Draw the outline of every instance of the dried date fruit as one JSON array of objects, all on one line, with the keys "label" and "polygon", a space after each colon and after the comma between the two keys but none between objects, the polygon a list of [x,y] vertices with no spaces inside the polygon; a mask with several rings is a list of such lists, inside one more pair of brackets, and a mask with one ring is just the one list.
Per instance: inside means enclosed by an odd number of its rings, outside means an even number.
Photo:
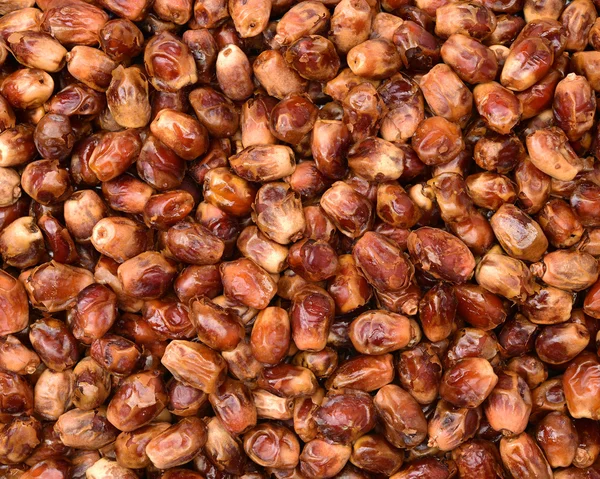
[{"label": "dried date fruit", "polygon": [[0,477],[215,479],[310,479],[595,478],[600,472],[600,347],[600,137],[597,96],[600,91],[600,1],[585,0],[0,0]]}]

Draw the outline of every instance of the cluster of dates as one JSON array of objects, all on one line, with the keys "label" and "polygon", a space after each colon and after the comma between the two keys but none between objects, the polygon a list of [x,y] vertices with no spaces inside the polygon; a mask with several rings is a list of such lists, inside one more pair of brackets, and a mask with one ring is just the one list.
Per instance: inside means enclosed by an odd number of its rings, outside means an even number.
[{"label": "cluster of dates", "polygon": [[11,479],[329,479],[596,479],[600,477],[600,360],[596,341],[600,327],[600,130],[594,122],[600,88],[600,19],[591,0],[249,0],[0,0],[0,357],[0,477]]}]

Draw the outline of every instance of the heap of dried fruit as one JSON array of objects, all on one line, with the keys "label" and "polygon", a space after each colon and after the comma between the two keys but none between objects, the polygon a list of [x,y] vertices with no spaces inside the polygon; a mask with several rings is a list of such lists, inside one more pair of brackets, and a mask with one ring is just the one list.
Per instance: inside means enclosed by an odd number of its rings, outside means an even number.
[{"label": "heap of dried fruit", "polygon": [[600,363],[597,340],[600,323],[600,128],[595,120],[600,82],[600,0],[283,0],[0,0],[0,393],[0,477],[11,479],[368,479],[591,479],[600,477]]}]

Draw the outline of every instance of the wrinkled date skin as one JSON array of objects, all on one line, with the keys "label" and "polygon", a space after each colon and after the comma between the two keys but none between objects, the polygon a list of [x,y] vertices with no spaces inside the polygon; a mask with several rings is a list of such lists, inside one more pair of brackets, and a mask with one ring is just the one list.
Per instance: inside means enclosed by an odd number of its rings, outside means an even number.
[{"label": "wrinkled date skin", "polygon": [[416,399],[419,404],[430,404],[437,398],[442,372],[442,365],[438,356],[431,345],[421,344],[400,354],[397,366],[397,371],[400,382],[405,389]]},{"label": "wrinkled date skin", "polygon": [[412,259],[421,269],[438,278],[457,283],[462,283],[466,281],[472,276],[475,265],[475,261],[471,252],[461,240],[446,232],[435,228],[424,227],[412,232],[407,241],[407,245]]},{"label": "wrinkled date skin", "polygon": [[440,388],[440,396],[452,404],[459,407],[476,407],[482,403],[488,396],[498,381],[498,378],[489,362],[485,359],[481,358],[468,358],[460,361],[454,366],[446,371],[442,380]]},{"label": "wrinkled date skin", "polygon": [[460,475],[467,477],[473,476],[477,476],[491,479],[504,477],[504,472],[501,463],[498,451],[494,445],[490,442],[478,439],[474,439],[461,445],[452,452],[452,457],[455,462]]},{"label": "wrinkled date skin", "polygon": [[409,286],[414,273],[414,267],[394,243],[378,233],[368,231],[360,240],[356,242],[352,253],[357,266],[369,283],[378,291],[391,292],[400,292]]},{"label": "wrinkled date skin", "polygon": [[342,364],[326,382],[326,387],[359,389],[368,392],[376,390],[390,383],[394,378],[393,358],[391,354],[377,356],[361,355],[351,359]]},{"label": "wrinkled date skin", "polygon": [[326,345],[330,327],[335,314],[335,303],[329,294],[320,288],[307,285],[303,288],[294,296],[292,306],[290,310],[290,320],[292,332],[292,337],[295,343],[300,350],[309,351],[321,351]]},{"label": "wrinkled date skin", "polygon": [[[443,340],[449,337],[453,330],[458,303],[453,289],[448,283],[440,282],[435,285],[424,295],[419,304],[419,317],[424,334],[430,341],[435,342]],[[467,315],[462,314],[463,318]]]},{"label": "wrinkled date skin", "polygon": [[366,354],[384,354],[395,350],[414,345],[420,337],[420,331],[417,324],[413,321],[404,316],[382,310],[375,310],[363,314],[356,318],[351,324],[348,332],[351,340],[356,350],[361,353]]},{"label": "wrinkled date skin", "polygon": [[501,75],[501,82],[503,86],[515,91],[521,91],[526,89],[533,85],[547,74],[553,62],[554,58],[553,52],[549,44],[545,39],[539,38],[526,38],[518,43],[511,51],[506,60]]},{"label": "wrinkled date skin", "polygon": [[487,253],[478,265],[476,272],[476,278],[478,283],[490,292],[503,296],[508,299],[515,301],[523,301],[536,292],[537,287],[533,280],[533,276],[525,263],[521,261],[502,254]]},{"label": "wrinkled date skin", "polygon": [[539,447],[531,436],[524,432],[517,436],[509,438],[506,437],[502,439],[499,448],[503,463],[508,470],[515,476],[526,478],[545,478],[549,479],[553,477],[552,471],[544,455]]},{"label": "wrinkled date skin", "polygon": [[341,390],[337,393],[326,397],[315,415],[315,420],[319,431],[323,436],[336,442],[347,443],[353,442],[361,436],[373,429],[375,423],[376,413],[371,396],[363,391]]},{"label": "wrinkled date skin", "polygon": [[524,379],[514,372],[510,371],[499,373],[497,385],[488,397],[484,410],[489,423],[494,430],[501,431],[506,435],[516,435],[522,433],[527,426],[532,407],[532,401],[530,391]]},{"label": "wrinkled date skin", "polygon": [[15,278],[3,271],[0,271],[0,289],[2,293],[0,296],[0,312],[0,334],[3,336],[22,330],[27,326],[29,319],[29,313],[27,296],[22,284]]},{"label": "wrinkled date skin", "polygon": [[285,469],[289,469],[294,467],[298,464],[300,452],[300,446],[298,441],[294,434],[286,427],[274,424],[262,424],[252,429],[244,435],[244,449],[250,458],[259,465],[266,467],[271,467]]},{"label": "wrinkled date skin", "polygon": [[538,130],[527,137],[527,147],[532,163],[543,172],[558,180],[567,181],[572,180],[583,167],[581,160],[572,149],[567,141],[567,136],[562,130],[556,127],[551,127]]},{"label": "wrinkled date skin", "polygon": [[443,400],[439,400],[434,415],[428,425],[428,434],[430,438],[428,445],[444,451],[449,451],[454,449],[462,443],[474,436],[478,428],[481,416],[481,410],[478,408],[466,409],[468,408],[456,408]]},{"label": "wrinkled date skin", "polygon": [[152,421],[165,408],[167,399],[165,387],[160,374],[157,370],[135,374],[128,377],[121,385],[109,403],[107,410],[107,419],[120,430],[127,432],[135,429]]},{"label": "wrinkled date skin", "polygon": [[399,387],[394,385],[387,385],[379,390],[374,399],[375,408],[382,420],[384,427],[384,434],[387,440],[396,447],[413,447],[420,443],[427,436],[427,422],[418,404],[411,395]]},{"label": "wrinkled date skin", "polygon": [[597,420],[600,413],[600,408],[597,402],[597,398],[591,394],[595,390],[599,378],[600,364],[595,356],[585,352],[569,365],[563,377],[563,384],[565,397],[568,409],[572,417],[577,418],[587,418]]},{"label": "wrinkled date skin", "polygon": [[513,205],[505,204],[500,207],[491,219],[490,223],[498,240],[506,252],[511,256],[518,259],[534,262],[540,259],[543,255],[548,247],[548,241],[539,224],[519,209]]}]

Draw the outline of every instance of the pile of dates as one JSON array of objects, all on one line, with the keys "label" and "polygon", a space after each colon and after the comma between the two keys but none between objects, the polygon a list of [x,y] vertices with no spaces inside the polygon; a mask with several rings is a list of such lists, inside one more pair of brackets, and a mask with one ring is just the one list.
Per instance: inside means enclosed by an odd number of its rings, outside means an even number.
[{"label": "pile of dates", "polygon": [[600,103],[600,0],[185,0],[0,0],[0,478],[14,479],[599,479],[600,475],[600,131],[597,119]]}]

